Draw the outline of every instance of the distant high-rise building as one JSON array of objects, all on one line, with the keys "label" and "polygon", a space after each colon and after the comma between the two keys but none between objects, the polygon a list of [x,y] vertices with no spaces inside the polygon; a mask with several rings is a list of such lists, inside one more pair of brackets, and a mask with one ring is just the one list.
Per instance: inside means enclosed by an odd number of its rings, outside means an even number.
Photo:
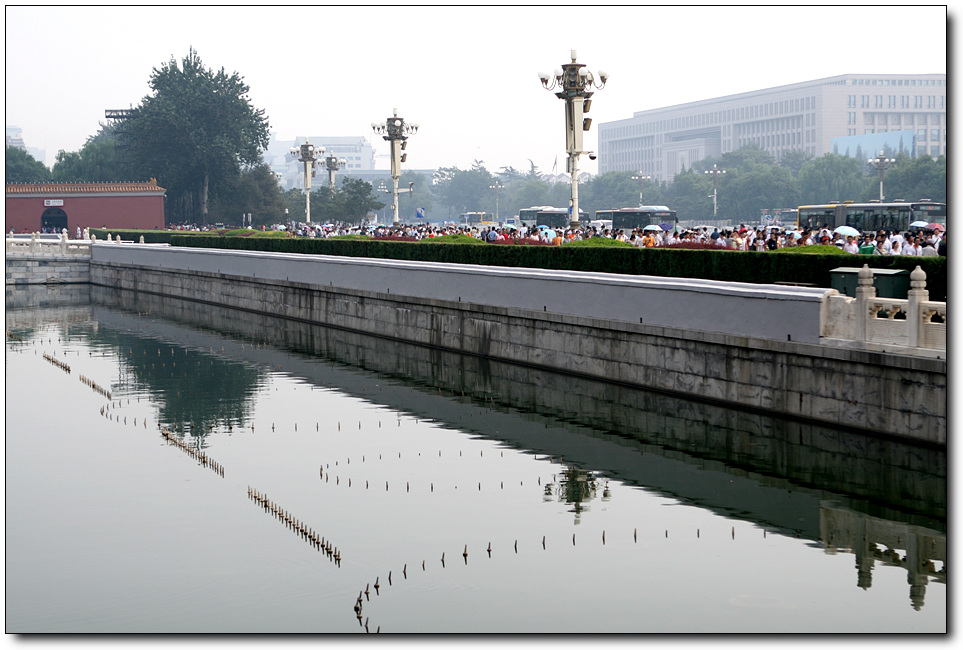
[{"label": "distant high-rise building", "polygon": [[41,163],[45,163],[45,149],[34,147],[27,147],[25,144],[21,127],[13,125],[6,125],[5,130],[5,141],[7,147],[14,147],[22,150],[26,152]]},{"label": "distant high-rise building", "polygon": [[[290,149],[301,145],[306,140],[316,146],[325,147],[325,152],[322,158],[332,154],[339,159],[344,158],[347,164],[337,174],[350,176],[355,172],[374,170],[374,153],[372,145],[362,136],[348,136],[344,137],[320,136],[297,137],[293,140],[278,140],[272,133],[272,139],[264,156],[265,161],[275,173],[279,175],[279,183],[282,189],[303,188],[304,182],[304,166],[296,157],[290,154]],[[312,184],[312,189],[328,182],[328,175],[322,161],[318,161],[316,169],[317,174]]]},{"label": "distant high-rise building", "polygon": [[5,134],[6,147],[14,147],[26,151],[26,147],[23,140],[22,134],[22,130],[20,127],[12,125],[6,125]]},{"label": "distant high-rise building", "polygon": [[905,143],[907,152],[937,156],[946,153],[947,91],[946,74],[887,75],[883,74],[847,74],[638,112],[630,118],[599,124],[598,173],[614,171],[641,172],[659,181],[672,181],[675,174],[706,158],[737,150],[747,145],[755,145],[771,154],[777,161],[790,150],[802,150],[815,158],[833,152],[833,139],[898,131],[913,131],[913,143]]}]

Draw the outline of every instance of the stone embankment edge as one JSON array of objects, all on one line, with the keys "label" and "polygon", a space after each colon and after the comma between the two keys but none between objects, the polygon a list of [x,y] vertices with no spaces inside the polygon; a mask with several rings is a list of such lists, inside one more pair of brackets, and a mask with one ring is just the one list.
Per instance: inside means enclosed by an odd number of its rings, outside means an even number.
[{"label": "stone embankment edge", "polygon": [[423,298],[297,282],[280,282],[230,274],[166,269],[122,263],[93,262],[92,283],[226,306],[511,362],[689,397],[713,403],[937,445],[946,445],[946,360],[784,341],[778,341],[529,310]]}]

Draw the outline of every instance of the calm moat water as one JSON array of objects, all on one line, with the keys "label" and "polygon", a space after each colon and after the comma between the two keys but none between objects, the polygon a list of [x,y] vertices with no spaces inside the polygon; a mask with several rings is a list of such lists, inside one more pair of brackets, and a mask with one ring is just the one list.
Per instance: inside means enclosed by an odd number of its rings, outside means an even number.
[{"label": "calm moat water", "polygon": [[6,632],[360,633],[577,632],[946,632],[947,461],[945,452],[590,381],[231,310],[86,286],[6,288]]}]

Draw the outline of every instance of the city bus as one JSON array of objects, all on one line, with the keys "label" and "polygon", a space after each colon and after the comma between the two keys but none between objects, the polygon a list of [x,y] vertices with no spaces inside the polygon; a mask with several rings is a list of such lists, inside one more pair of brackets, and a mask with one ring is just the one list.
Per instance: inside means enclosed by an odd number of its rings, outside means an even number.
[{"label": "city bus", "polygon": [[[568,208],[557,208],[550,206],[535,206],[530,208],[519,210],[518,216],[520,221],[526,225],[543,225],[553,228],[565,228],[569,227],[571,221]],[[586,212],[579,209],[580,221],[587,219],[588,215]]]},{"label": "city bus", "polygon": [[595,211],[595,220],[611,221],[613,230],[630,230],[651,225],[659,225],[663,223],[670,223],[674,228],[679,224],[676,212],[665,206],[641,206],[637,207]]},{"label": "city bus", "polygon": [[493,217],[492,213],[482,212],[469,212],[460,214],[460,220],[462,225],[466,225],[472,227],[476,227],[484,225],[490,225],[494,223]]},{"label": "city bus", "polygon": [[798,227],[811,230],[825,227],[832,229],[845,225],[852,227],[862,232],[875,232],[881,230],[904,232],[909,230],[910,224],[919,221],[933,222],[945,225],[946,219],[946,204],[925,200],[910,202],[897,200],[890,202],[873,201],[865,203],[849,202],[802,206],[798,208]]}]

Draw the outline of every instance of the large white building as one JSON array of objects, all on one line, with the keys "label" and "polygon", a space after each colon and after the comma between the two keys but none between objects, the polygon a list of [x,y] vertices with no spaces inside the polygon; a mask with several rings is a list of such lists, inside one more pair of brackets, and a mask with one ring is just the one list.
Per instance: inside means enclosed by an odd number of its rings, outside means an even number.
[{"label": "large white building", "polygon": [[795,149],[804,151],[815,158],[832,152],[832,138],[910,130],[915,132],[914,151],[935,156],[946,153],[947,90],[945,74],[881,75],[846,74],[838,76],[637,112],[631,118],[599,124],[599,173],[614,171],[641,172],[659,181],[672,181],[676,173],[707,157],[715,157],[753,143],[779,160],[784,153]]},{"label": "large white building", "polygon": [[[279,140],[272,133],[272,138],[264,156],[265,161],[278,176],[281,189],[304,188],[304,168],[302,163],[289,153],[292,147],[299,147],[306,140],[316,146],[323,146],[325,150],[324,158],[332,154],[339,159],[345,159],[346,165],[336,174],[339,179],[341,175],[360,176],[359,172],[375,170],[375,157],[372,144],[362,136],[320,136],[298,137],[293,140]],[[316,176],[312,183],[312,190],[328,182],[328,172],[320,160],[316,165]]]}]

